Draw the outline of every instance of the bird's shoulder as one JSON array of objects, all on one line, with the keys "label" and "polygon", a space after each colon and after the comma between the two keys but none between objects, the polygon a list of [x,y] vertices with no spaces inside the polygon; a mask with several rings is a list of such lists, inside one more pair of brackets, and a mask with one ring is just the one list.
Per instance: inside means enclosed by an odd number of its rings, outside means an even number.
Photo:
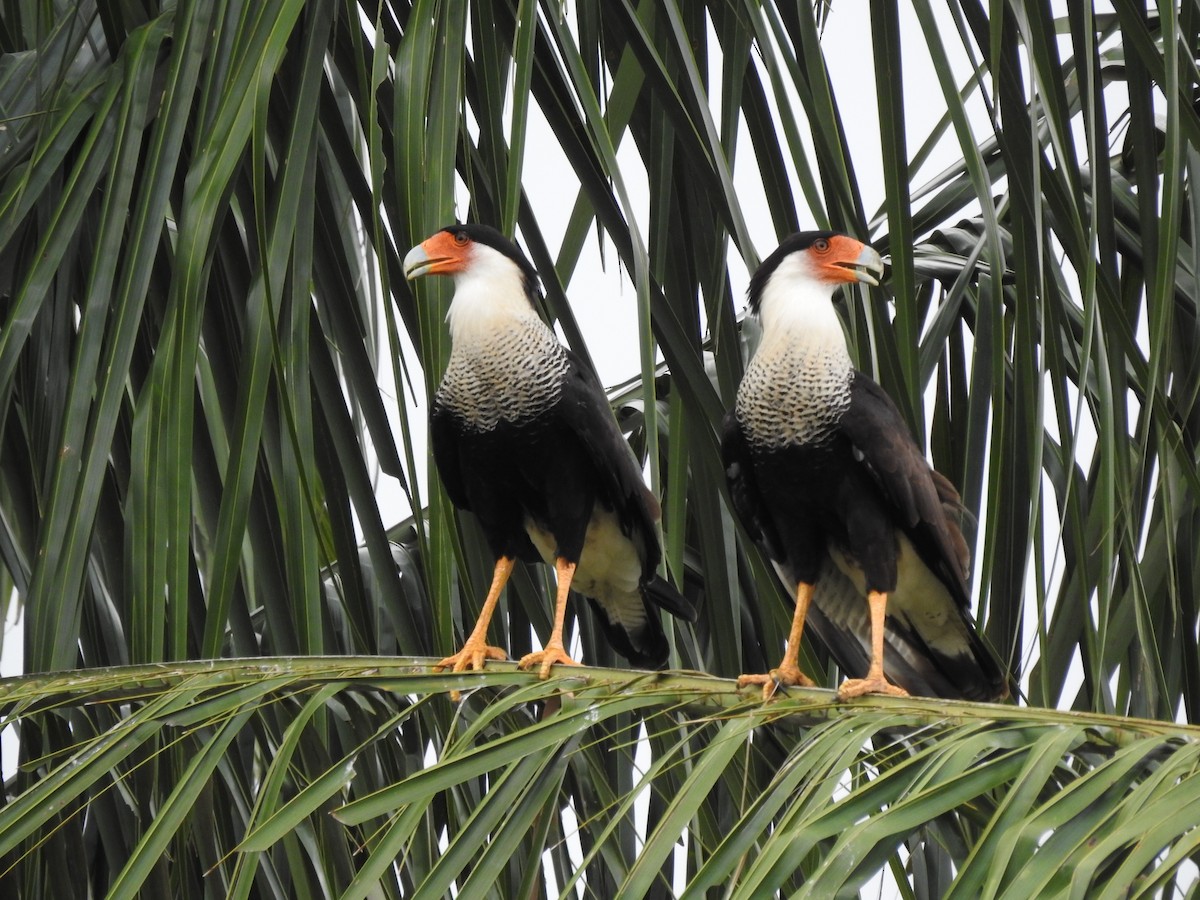
[{"label": "bird's shoulder", "polygon": [[893,400],[880,385],[856,369],[850,378],[849,401],[838,419],[838,428],[851,444],[856,459],[865,464],[886,487],[895,490],[906,484],[931,482],[930,466]]}]

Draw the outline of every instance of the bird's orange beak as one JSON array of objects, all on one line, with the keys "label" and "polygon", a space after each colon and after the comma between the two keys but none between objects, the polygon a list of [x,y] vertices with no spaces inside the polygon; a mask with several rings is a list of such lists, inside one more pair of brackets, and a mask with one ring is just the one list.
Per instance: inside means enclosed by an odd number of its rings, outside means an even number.
[{"label": "bird's orange beak", "polygon": [[440,231],[410,250],[404,259],[403,264],[404,274],[408,281],[428,274],[445,275],[457,273],[466,268],[472,244],[470,240],[460,243],[452,232]]},{"label": "bird's orange beak", "polygon": [[823,248],[815,244],[808,251],[821,278],[829,282],[861,282],[872,285],[879,285],[878,275],[882,275],[884,267],[881,257],[873,248],[853,238],[839,235],[825,240]]}]

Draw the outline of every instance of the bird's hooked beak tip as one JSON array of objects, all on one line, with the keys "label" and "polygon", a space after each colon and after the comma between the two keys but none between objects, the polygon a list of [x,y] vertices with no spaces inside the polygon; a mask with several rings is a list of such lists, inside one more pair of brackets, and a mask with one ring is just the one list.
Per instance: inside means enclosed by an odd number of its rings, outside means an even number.
[{"label": "bird's hooked beak tip", "polygon": [[848,264],[848,268],[852,271],[857,281],[873,286],[877,286],[885,268],[884,261],[876,250],[868,245],[864,245],[862,250],[857,259]]},{"label": "bird's hooked beak tip", "polygon": [[403,261],[403,269],[406,280],[411,281],[428,273],[437,261],[429,257],[423,245],[416,245],[406,255]]}]

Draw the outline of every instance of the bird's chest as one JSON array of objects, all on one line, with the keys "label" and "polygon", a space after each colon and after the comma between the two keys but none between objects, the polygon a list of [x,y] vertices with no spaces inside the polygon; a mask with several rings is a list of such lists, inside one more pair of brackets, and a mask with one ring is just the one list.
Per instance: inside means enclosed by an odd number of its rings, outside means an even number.
[{"label": "bird's chest", "polygon": [[547,329],[544,334],[537,329],[516,329],[477,344],[455,345],[445,374],[435,398],[473,431],[491,431],[501,424],[524,425],[560,400],[569,363],[564,351]]},{"label": "bird's chest", "polygon": [[838,423],[849,405],[852,365],[844,349],[820,347],[805,351],[777,351],[765,346],[751,361],[737,395],[735,412],[752,446],[768,449],[778,449],[798,445],[822,445],[832,440],[836,433]]}]

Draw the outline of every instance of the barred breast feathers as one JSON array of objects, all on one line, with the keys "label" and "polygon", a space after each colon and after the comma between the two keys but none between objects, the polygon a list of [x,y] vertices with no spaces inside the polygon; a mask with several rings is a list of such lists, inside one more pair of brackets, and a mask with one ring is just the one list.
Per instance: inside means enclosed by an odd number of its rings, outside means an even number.
[{"label": "barred breast feathers", "polygon": [[448,367],[438,390],[437,399],[465,421],[481,430],[490,430],[503,421],[517,423],[528,420],[555,403],[561,395],[569,364],[566,354],[552,332],[538,319],[533,323],[521,323],[493,337],[488,343],[454,344]]},{"label": "barred breast feathers", "polygon": [[820,355],[802,357],[791,354],[782,354],[763,360],[758,355],[748,368],[737,396],[736,415],[753,445],[777,448],[791,445],[820,443],[832,433],[849,404],[851,371],[838,356]]},{"label": "barred breast feathers", "polygon": [[837,316],[826,290],[809,290],[778,272],[763,292],[759,313],[763,328],[763,340],[747,369],[738,392],[735,407],[737,417],[752,444],[776,448],[796,444],[818,443],[831,432],[849,404],[853,366]]},{"label": "barred breast feathers", "polygon": [[471,270],[456,277],[455,293],[447,317],[452,343],[450,362],[437,392],[437,400],[474,427],[489,431],[502,421],[519,422],[534,416],[558,400],[569,362],[554,333],[540,320],[519,271],[499,254],[476,253]]}]

